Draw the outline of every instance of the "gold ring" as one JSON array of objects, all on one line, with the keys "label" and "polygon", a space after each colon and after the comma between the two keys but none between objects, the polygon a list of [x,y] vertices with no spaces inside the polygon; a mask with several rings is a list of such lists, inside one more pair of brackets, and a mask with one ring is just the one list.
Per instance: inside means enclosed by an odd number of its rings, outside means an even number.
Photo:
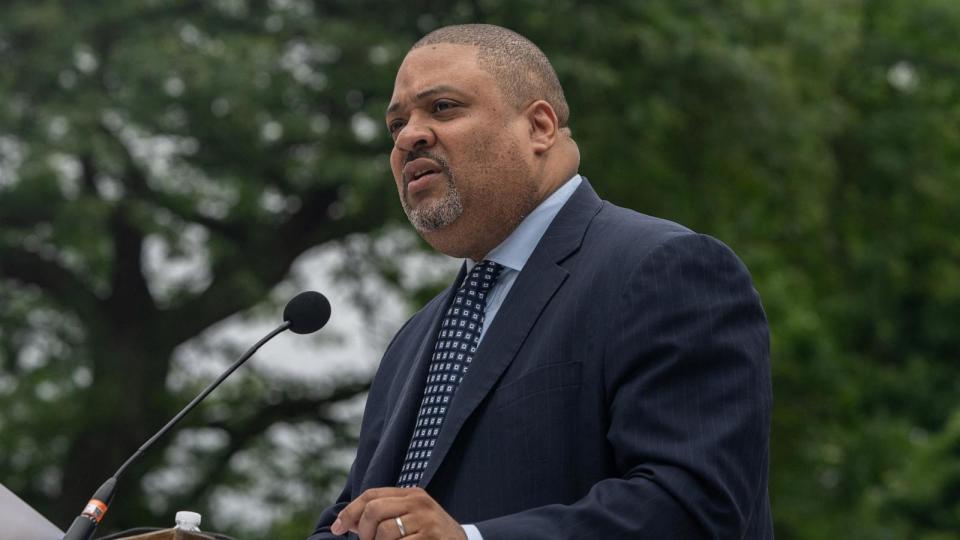
[{"label": "gold ring", "polygon": [[407,532],[406,531],[403,523],[400,517],[398,516],[396,517],[395,518],[395,522],[399,530],[401,538],[407,536]]}]

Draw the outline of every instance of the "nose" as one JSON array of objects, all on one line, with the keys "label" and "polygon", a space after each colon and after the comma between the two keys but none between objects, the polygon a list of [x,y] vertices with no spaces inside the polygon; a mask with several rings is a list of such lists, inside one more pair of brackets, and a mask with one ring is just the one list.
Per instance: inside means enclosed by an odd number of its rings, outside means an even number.
[{"label": "nose", "polygon": [[426,123],[411,117],[397,135],[395,145],[399,150],[408,151],[412,151],[433,146],[436,141],[436,136],[432,128]]}]

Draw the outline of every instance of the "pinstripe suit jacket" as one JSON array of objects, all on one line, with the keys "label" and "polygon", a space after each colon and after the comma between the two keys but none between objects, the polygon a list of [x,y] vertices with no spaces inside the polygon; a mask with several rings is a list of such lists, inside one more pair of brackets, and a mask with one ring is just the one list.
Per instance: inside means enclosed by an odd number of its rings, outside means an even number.
[{"label": "pinstripe suit jacket", "polygon": [[[421,485],[459,522],[476,524],[486,540],[590,538],[687,539],[768,539],[773,537],[767,490],[768,448],[771,401],[768,328],[759,299],[745,267],[725,245],[672,223],[602,202],[585,180],[550,225],[492,322],[452,402]],[[332,538],[328,529],[340,508],[368,488],[395,485],[422,394],[427,366],[441,319],[452,296],[452,287],[435,298],[407,322],[387,348],[367,400],[357,455],[341,498],[323,513],[311,539]]]}]

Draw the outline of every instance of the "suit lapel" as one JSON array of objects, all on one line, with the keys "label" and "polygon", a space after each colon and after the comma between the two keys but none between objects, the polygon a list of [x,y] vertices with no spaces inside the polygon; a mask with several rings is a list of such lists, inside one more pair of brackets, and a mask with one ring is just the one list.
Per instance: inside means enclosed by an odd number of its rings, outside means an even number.
[{"label": "suit lapel", "polygon": [[585,179],[554,219],[518,277],[479,346],[469,370],[457,391],[447,413],[429,463],[420,481],[420,486],[427,486],[450,449],[464,423],[493,388],[503,373],[511,363],[540,315],[568,276],[568,271],[558,264],[579,248],[588,224],[600,209],[602,202]]},{"label": "suit lapel", "polygon": [[465,265],[462,265],[454,284],[444,292],[429,318],[426,331],[420,336],[412,338],[417,345],[411,361],[398,372],[406,371],[407,375],[395,402],[386,405],[393,408],[393,412],[389,414],[381,438],[368,466],[361,485],[361,491],[371,487],[390,486],[395,485],[399,475],[399,470],[409,444],[413,425],[415,421],[423,395],[429,364],[440,325],[458,284],[462,281],[465,275]]}]

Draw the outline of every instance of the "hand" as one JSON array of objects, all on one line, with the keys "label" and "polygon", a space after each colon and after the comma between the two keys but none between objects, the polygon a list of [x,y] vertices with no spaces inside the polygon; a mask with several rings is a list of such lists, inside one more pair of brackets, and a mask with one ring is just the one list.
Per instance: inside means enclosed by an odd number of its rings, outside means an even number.
[{"label": "hand", "polygon": [[[466,535],[461,526],[428,494],[422,488],[405,488],[388,487],[368,489],[342,510],[331,527],[333,534],[341,535],[351,531],[359,535],[361,540],[390,540],[402,538],[410,540],[466,540]],[[397,516],[401,518],[406,535],[402,535],[396,520]]]}]

